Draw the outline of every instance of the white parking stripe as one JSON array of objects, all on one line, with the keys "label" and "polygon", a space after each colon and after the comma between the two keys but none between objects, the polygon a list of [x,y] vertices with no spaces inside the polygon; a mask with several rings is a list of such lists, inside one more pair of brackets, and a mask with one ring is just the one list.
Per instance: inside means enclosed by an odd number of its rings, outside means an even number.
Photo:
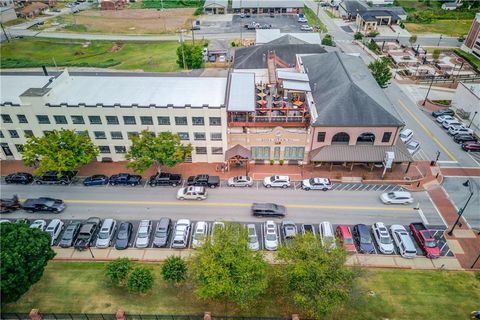
[{"label": "white parking stripe", "polygon": [[423,223],[426,225],[430,224],[428,222],[428,221],[423,213],[422,209],[419,208],[417,211],[421,218]]}]

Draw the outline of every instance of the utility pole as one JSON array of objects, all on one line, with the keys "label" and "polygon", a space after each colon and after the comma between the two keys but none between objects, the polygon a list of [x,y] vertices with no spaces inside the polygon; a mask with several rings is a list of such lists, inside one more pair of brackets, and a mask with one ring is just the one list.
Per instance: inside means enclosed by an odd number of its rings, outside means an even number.
[{"label": "utility pole", "polygon": [[184,48],[183,37],[183,32],[184,30],[182,29],[179,31],[180,35],[180,41],[182,50],[183,64],[185,72],[187,70],[187,66],[186,64]]},{"label": "utility pole", "polygon": [[317,2],[317,10],[316,12],[317,18],[319,14],[320,2]]},{"label": "utility pole", "polygon": [[2,23],[0,23],[0,26],[4,34],[7,41],[8,42],[10,42],[10,40],[6,32]]},{"label": "utility pole", "polygon": [[426,95],[424,100],[422,104],[422,106],[425,106],[426,102],[428,98],[429,93],[433,84],[436,73],[436,69],[433,76],[432,75],[432,80],[430,84]]}]

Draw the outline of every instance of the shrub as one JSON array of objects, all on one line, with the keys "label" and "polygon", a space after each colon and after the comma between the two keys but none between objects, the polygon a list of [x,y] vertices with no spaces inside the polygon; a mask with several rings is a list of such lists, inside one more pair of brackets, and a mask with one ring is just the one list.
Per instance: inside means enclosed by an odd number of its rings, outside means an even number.
[{"label": "shrub", "polygon": [[333,41],[331,35],[327,34],[326,34],[324,38],[323,38],[321,43],[322,45],[331,46],[333,45]]},{"label": "shrub", "polygon": [[271,161],[270,159],[270,165],[273,165],[275,162],[276,161],[272,159]]},{"label": "shrub", "polygon": [[363,38],[363,34],[360,32],[356,32],[354,35],[354,39],[357,40],[361,40]]},{"label": "shrub", "polygon": [[369,37],[373,38],[379,35],[379,32],[371,32],[367,34],[367,37]]},{"label": "shrub", "polygon": [[153,288],[154,280],[153,274],[150,268],[143,266],[139,266],[132,270],[127,280],[126,285],[127,288],[130,292],[144,294]]},{"label": "shrub", "polygon": [[199,7],[195,10],[194,15],[194,16],[198,16],[203,14],[203,7]]},{"label": "shrub", "polygon": [[279,164],[282,165],[283,165],[285,160],[281,159],[280,161],[279,159]]},{"label": "shrub", "polygon": [[165,281],[170,284],[177,284],[184,281],[187,276],[187,265],[185,261],[181,258],[176,256],[171,256],[166,259],[164,264],[162,266],[161,270],[162,276]]},{"label": "shrub", "polygon": [[107,264],[106,271],[106,275],[112,283],[118,286],[124,286],[130,272],[134,264],[127,258],[119,258]]}]

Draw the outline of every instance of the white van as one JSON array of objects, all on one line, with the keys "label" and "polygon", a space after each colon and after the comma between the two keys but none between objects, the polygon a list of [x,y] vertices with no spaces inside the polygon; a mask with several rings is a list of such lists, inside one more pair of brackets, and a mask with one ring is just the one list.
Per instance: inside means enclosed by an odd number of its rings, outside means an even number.
[{"label": "white van", "polygon": [[64,223],[59,219],[53,219],[48,225],[46,229],[45,230],[51,237],[51,245],[54,245],[55,242],[58,237],[64,228]]},{"label": "white van", "polygon": [[113,219],[105,219],[100,230],[96,243],[96,247],[99,248],[106,248],[110,246],[113,238],[113,236],[116,230],[116,221]]},{"label": "white van", "polygon": [[323,246],[327,246],[327,249],[334,249],[336,246],[335,237],[333,227],[330,222],[325,221],[319,224],[319,229],[321,242]]},{"label": "white van", "polygon": [[390,228],[394,241],[399,250],[400,255],[405,258],[415,258],[417,254],[417,251],[414,244],[412,239],[409,235],[406,229],[401,225],[392,225]]},{"label": "white van", "polygon": [[400,139],[406,144],[410,142],[413,138],[413,131],[410,129],[405,129],[401,131],[400,135]]}]

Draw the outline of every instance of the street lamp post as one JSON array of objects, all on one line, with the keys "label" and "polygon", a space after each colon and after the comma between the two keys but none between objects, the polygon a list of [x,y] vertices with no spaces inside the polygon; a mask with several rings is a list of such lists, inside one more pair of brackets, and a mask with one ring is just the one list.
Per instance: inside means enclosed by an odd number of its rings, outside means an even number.
[{"label": "street lamp post", "polygon": [[182,50],[182,54],[184,70],[187,70],[187,67],[185,57],[183,38],[183,34],[184,30],[182,29],[179,31],[178,31],[180,34],[180,41]]},{"label": "street lamp post", "polygon": [[428,98],[429,93],[433,84],[436,73],[436,69],[434,73],[435,74],[433,74],[431,83],[430,84],[426,95],[424,101],[423,100],[422,106],[426,106],[425,105]]},{"label": "street lamp post", "polygon": [[471,120],[469,126],[468,124],[468,128],[470,128],[476,115],[478,114],[478,111],[475,111],[473,116]]},{"label": "street lamp post", "polygon": [[462,216],[466,208],[474,193],[469,179],[463,183],[463,186],[467,187],[468,185],[470,193],[470,194],[464,206],[460,209],[458,213],[458,217],[451,229],[447,234],[450,236],[452,236],[455,228]]},{"label": "street lamp post", "polygon": [[440,35],[439,40],[437,44],[437,46],[439,46],[441,41],[443,37],[443,35]]}]

